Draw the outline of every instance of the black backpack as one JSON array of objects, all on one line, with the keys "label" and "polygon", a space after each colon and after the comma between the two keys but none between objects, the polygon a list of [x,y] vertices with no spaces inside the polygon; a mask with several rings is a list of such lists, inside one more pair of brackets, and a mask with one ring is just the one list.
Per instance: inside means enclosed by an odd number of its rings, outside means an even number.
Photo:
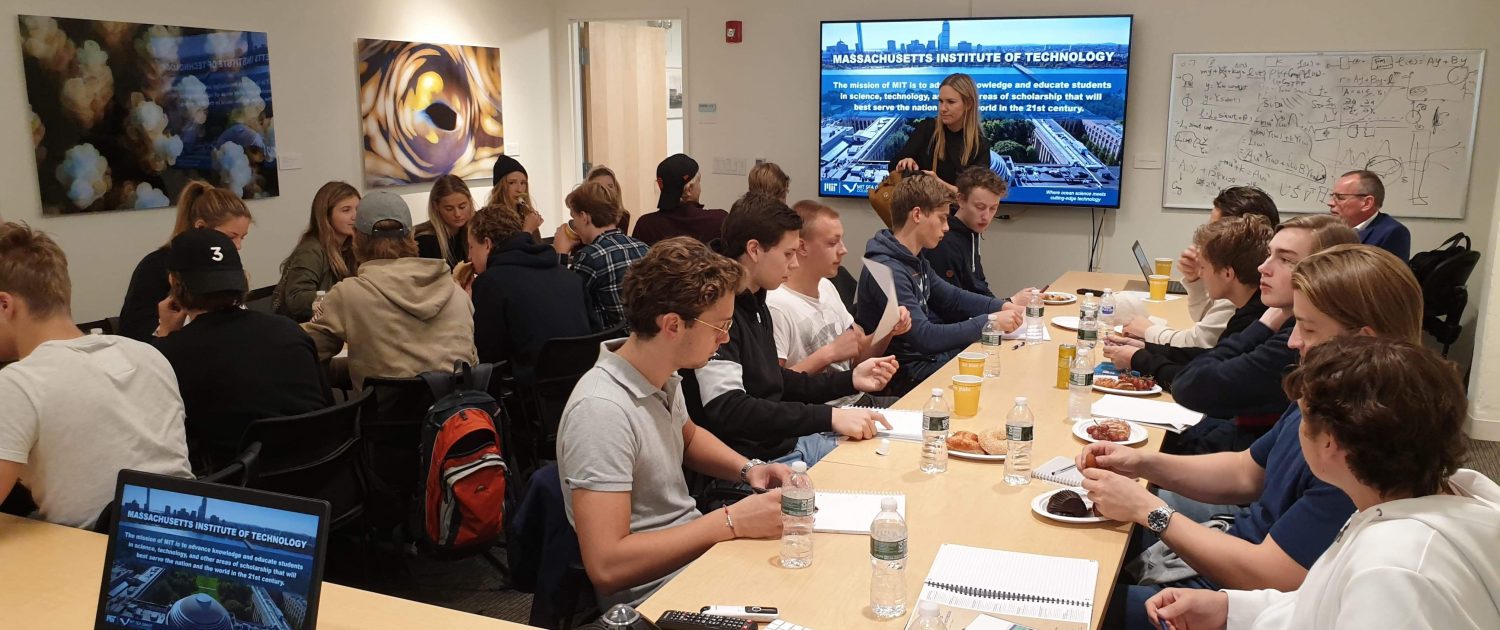
[{"label": "black backpack", "polygon": [[1459,232],[1445,241],[1436,249],[1420,252],[1412,256],[1409,265],[1419,284],[1424,286],[1433,273],[1443,262],[1460,257],[1472,250],[1471,238],[1463,232]]}]

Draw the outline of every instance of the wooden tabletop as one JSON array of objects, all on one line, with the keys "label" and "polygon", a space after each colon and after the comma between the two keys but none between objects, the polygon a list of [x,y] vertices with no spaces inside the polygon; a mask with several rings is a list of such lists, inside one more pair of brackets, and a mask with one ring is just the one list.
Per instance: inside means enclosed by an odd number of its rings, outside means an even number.
[{"label": "wooden tabletop", "polygon": [[[93,627],[108,537],[89,531],[0,514],[0,627],[40,630],[73,630]],[[324,582],[321,593],[317,627],[328,630],[435,628],[454,629],[522,629],[526,626]]]},{"label": "wooden tabletop", "polygon": [[[939,546],[945,543],[1096,560],[1099,566],[1091,627],[1097,627],[1109,599],[1131,528],[1130,524],[1071,525],[1036,516],[1028,506],[1033,497],[1058,487],[1035,479],[1028,486],[1012,487],[1003,483],[1003,463],[966,461],[950,456],[948,472],[936,476],[919,472],[920,444],[893,440],[888,455],[875,454],[878,440],[844,443],[810,470],[816,488],[834,490],[894,491],[906,493],[910,551],[906,570],[908,610],[912,608]],[[696,611],[705,604],[779,606],[783,619],[816,630],[904,627],[906,619],[876,620],[869,608],[870,559],[867,536],[819,533],[814,534],[814,565],[799,571],[779,568],[779,541],[738,540],[715,546],[644,603],[640,612],[653,619],[666,610]],[[1032,461],[1034,467],[1057,455],[1074,456],[1082,447],[1066,417],[1068,391],[1055,388],[1058,344],[1076,342],[1076,333],[1048,325],[1052,341],[1013,350],[1014,341],[1003,344],[1002,377],[984,381],[978,415],[968,418],[954,416],[951,429],[979,431],[1001,426],[1015,396],[1027,396],[1036,419]],[[1120,289],[1135,276],[1070,272],[1051,284],[1051,290],[1072,292],[1077,288]],[[957,370],[955,360],[906,396],[894,408],[920,410],[933,387],[946,387]],[[1179,326],[1189,325],[1185,299],[1147,304],[1151,313]],[[1081,625],[1015,617],[1013,621],[1035,628],[1077,628]],[[1078,314],[1077,303],[1046,308],[1046,317]],[[1164,432],[1151,427],[1149,439],[1140,448],[1159,449]]]}]

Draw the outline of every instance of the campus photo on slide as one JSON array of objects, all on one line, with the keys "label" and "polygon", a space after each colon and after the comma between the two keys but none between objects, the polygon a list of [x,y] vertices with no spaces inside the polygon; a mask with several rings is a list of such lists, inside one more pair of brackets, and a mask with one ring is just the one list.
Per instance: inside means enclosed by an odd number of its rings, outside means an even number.
[{"label": "campus photo on slide", "polygon": [[889,174],[891,158],[906,144],[916,125],[937,116],[939,84],[952,73],[969,74],[978,86],[981,137],[989,147],[991,168],[1009,184],[1008,203],[1118,207],[1132,18],[1125,16],[1029,18],[843,22],[822,22],[821,53],[819,192],[823,196],[863,197]]},{"label": "campus photo on slide", "polygon": [[185,628],[218,628],[238,630],[298,630],[305,627],[317,536],[316,516],[129,485],[125,487],[105,604],[106,621],[119,627],[145,630]]}]

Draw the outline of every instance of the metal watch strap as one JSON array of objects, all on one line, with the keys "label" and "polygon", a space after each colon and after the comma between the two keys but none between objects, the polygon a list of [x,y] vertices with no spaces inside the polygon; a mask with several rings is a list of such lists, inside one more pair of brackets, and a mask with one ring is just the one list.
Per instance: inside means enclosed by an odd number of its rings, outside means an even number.
[{"label": "metal watch strap", "polygon": [[1148,514],[1147,521],[1147,526],[1153,533],[1160,534],[1165,531],[1171,520],[1172,515],[1178,511],[1169,506],[1163,505],[1153,510]]},{"label": "metal watch strap", "polygon": [[766,462],[757,458],[752,458],[745,463],[740,470],[740,478],[743,483],[749,484],[748,473],[752,467],[766,464]]}]

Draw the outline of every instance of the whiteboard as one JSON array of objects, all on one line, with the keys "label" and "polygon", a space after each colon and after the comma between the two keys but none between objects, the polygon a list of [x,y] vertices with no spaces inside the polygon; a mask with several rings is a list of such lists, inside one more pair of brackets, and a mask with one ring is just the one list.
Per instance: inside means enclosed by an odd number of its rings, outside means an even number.
[{"label": "whiteboard", "polygon": [[1380,175],[1387,191],[1383,211],[1396,216],[1443,218],[1464,217],[1484,55],[1483,50],[1398,52],[1174,54],[1164,170],[1163,206],[1208,209],[1222,187],[1252,184],[1269,193],[1283,212],[1327,212],[1326,197],[1342,172],[1366,168]]}]

